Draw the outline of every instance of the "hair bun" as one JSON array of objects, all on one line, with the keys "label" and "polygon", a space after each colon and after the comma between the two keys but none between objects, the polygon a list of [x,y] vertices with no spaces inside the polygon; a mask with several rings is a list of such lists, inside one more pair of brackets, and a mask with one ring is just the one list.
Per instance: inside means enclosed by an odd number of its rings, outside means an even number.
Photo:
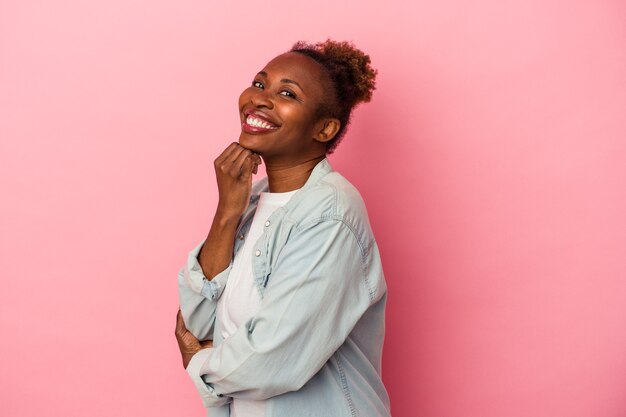
[{"label": "hair bun", "polygon": [[354,105],[363,102],[369,102],[375,89],[375,80],[377,71],[371,67],[371,61],[369,56],[357,48],[352,43],[345,41],[339,42],[328,39],[325,42],[317,43],[316,46],[330,61],[344,67],[347,74],[349,74],[351,83],[354,87]]}]

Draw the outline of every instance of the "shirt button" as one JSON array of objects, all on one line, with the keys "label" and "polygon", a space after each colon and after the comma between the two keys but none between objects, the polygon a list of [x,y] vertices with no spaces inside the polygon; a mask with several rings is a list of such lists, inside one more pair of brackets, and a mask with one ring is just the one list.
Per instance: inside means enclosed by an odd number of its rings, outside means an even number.
[{"label": "shirt button", "polygon": [[259,257],[261,255],[261,251],[260,250],[256,250],[255,255],[257,257]]},{"label": "shirt button", "polygon": [[270,222],[268,219],[265,223],[266,228],[267,227],[270,226]]},{"label": "shirt button", "polygon": [[244,240],[244,235],[240,235],[239,237],[238,235],[239,240]]}]

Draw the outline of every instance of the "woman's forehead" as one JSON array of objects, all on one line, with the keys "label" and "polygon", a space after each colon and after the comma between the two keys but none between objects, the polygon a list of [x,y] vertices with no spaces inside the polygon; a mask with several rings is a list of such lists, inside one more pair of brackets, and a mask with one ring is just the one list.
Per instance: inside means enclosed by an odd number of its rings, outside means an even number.
[{"label": "woman's forehead", "polygon": [[269,61],[262,71],[269,77],[275,77],[292,79],[298,82],[311,83],[319,83],[320,77],[322,73],[322,68],[318,63],[308,56],[295,52],[289,52],[280,55]]}]

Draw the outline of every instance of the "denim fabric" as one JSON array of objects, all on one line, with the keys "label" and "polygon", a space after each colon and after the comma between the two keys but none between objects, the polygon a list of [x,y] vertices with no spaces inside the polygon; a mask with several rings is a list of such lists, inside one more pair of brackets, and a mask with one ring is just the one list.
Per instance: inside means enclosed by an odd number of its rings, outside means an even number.
[{"label": "denim fabric", "polygon": [[[255,283],[262,300],[259,311],[225,341],[221,337],[219,317],[215,315],[217,302],[226,284],[232,264],[209,282],[203,275],[197,257],[204,241],[194,248],[178,274],[180,306],[186,326],[199,340],[214,339],[214,347],[200,351],[192,359],[187,369],[211,417],[229,416],[229,402],[234,398],[267,400],[266,417],[389,417],[389,399],[381,378],[381,359],[384,334],[384,317],[386,289],[378,248],[370,227],[365,206],[358,191],[324,159],[314,169],[306,183],[286,204],[267,219],[265,231],[255,244],[252,259]],[[261,192],[268,191],[266,178],[254,184],[249,206],[241,219],[234,245],[235,253],[242,247]]]}]

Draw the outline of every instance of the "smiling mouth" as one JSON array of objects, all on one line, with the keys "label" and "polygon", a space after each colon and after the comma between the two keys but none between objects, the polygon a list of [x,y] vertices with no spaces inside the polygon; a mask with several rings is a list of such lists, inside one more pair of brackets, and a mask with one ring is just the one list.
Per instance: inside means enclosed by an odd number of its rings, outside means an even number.
[{"label": "smiling mouth", "polygon": [[255,117],[252,115],[248,115],[246,118],[244,123],[249,126],[259,129],[274,130],[279,128],[275,125],[265,120]]}]

